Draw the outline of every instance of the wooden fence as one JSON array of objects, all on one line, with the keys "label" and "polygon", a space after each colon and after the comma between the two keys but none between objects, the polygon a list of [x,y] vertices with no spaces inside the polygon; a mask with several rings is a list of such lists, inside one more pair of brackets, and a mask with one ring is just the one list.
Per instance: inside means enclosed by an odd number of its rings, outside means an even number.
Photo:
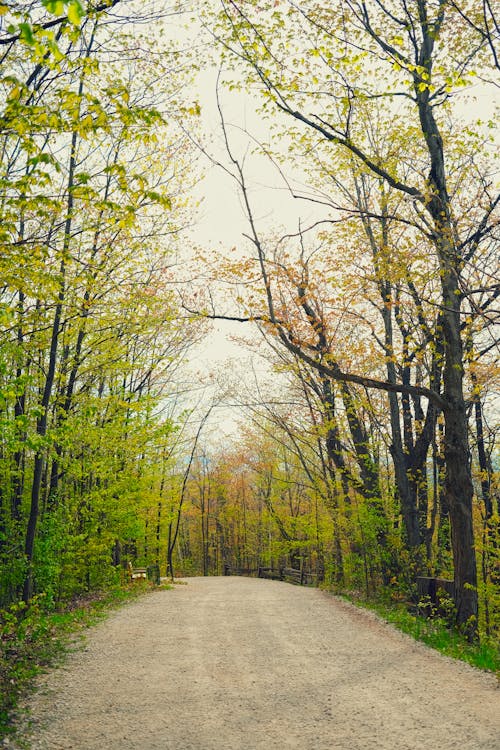
[{"label": "wooden fence", "polygon": [[[417,607],[420,614],[429,617],[448,614],[449,600],[455,601],[454,581],[446,579],[420,576],[416,580],[418,596],[418,603]],[[316,586],[318,582],[318,575],[298,568],[282,567],[277,568],[260,566],[256,568],[238,568],[224,563],[224,576],[245,576],[284,581],[297,585]]]},{"label": "wooden fence", "polygon": [[237,568],[224,564],[224,575],[246,576],[285,581],[299,585],[316,585],[317,581],[317,575],[301,569],[297,569],[286,567],[275,568],[271,567],[245,568]]}]

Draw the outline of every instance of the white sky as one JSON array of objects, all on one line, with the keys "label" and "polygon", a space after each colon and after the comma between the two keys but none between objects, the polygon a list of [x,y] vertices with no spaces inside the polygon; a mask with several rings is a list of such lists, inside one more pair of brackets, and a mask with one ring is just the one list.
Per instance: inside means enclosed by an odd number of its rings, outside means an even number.
[{"label": "white sky", "polygon": [[[242,236],[249,231],[237,185],[224,170],[203,157],[205,175],[195,191],[195,197],[200,203],[196,224],[189,230],[188,239],[208,252],[211,250],[225,252],[236,246],[244,254],[249,242]],[[195,379],[200,381],[212,373],[215,382],[231,380],[236,390],[241,383],[241,392],[245,390],[244,381],[253,368],[264,377],[269,376],[269,366],[246,347],[234,341],[231,337],[254,337],[259,339],[260,335],[252,324],[223,321],[214,321],[211,331],[189,355],[189,371]],[[298,220],[298,203],[286,191],[279,175],[263,157],[247,154],[245,171],[251,186],[251,196],[259,226],[279,226],[296,227]],[[269,130],[256,111],[259,103],[242,94],[221,92],[231,145],[237,158],[242,158],[249,148],[250,138],[239,129],[248,129],[252,136],[264,141],[269,139]],[[193,97],[199,100],[201,107],[201,121],[207,149],[214,158],[228,165],[217,106],[216,88],[217,70],[208,70],[199,75]],[[243,416],[241,410],[235,407],[214,409],[206,432],[216,439],[218,433],[224,438],[234,438],[238,431],[238,422]],[[221,313],[230,311],[229,297],[221,305]],[[216,385],[206,393],[221,392],[223,388]],[[312,210],[305,205],[306,214]]]}]

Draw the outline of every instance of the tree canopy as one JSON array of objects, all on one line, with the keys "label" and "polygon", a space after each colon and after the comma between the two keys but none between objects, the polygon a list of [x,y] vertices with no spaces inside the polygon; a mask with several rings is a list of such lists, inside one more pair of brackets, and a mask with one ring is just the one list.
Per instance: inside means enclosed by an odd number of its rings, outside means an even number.
[{"label": "tree canopy", "polygon": [[[453,578],[450,618],[472,638],[493,636],[499,628],[498,367],[498,188],[493,99],[498,90],[498,17],[492,4],[438,0],[220,1],[197,8],[188,3],[80,2],[0,2],[0,228],[0,606],[41,596],[52,608],[80,593],[125,581],[127,562],[174,573],[220,574],[229,569],[294,568],[340,591],[353,590],[416,603],[416,576]],[[270,376],[197,373],[184,367],[215,318],[244,323],[249,351],[265,360]],[[213,237],[193,237],[204,173],[218,168],[242,206],[241,231],[229,249]],[[216,134],[207,119],[197,75],[219,70],[211,100],[219,119]],[[239,433],[220,440],[217,416],[220,404],[238,411]],[[276,205],[288,200],[289,214],[261,205],[272,173]],[[266,137],[235,120],[235,106],[266,126]]]}]

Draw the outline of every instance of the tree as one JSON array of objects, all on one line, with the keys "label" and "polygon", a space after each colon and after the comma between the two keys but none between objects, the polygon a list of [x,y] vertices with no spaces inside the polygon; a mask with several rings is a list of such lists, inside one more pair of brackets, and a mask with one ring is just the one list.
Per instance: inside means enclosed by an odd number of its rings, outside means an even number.
[{"label": "tree", "polygon": [[[90,5],[86,14],[77,0],[66,3],[44,3],[47,13],[35,3],[6,5],[7,32],[1,37],[4,108],[1,124],[2,148],[0,198],[2,220],[0,264],[1,358],[5,366],[0,374],[2,422],[7,427],[1,450],[0,563],[2,567],[2,602],[17,598],[21,587],[26,601],[42,590],[49,600],[70,595],[80,587],[91,588],[116,576],[110,551],[144,537],[139,518],[144,515],[144,495],[159,479],[152,455],[159,433],[169,442],[174,419],[163,417],[177,367],[198,331],[180,318],[171,290],[173,253],[179,228],[188,221],[186,202],[188,147],[179,130],[167,121],[169,107],[176,110],[180,103],[171,101],[174,88],[184,73],[165,51],[158,61],[156,48],[144,39],[140,60],[136,52],[141,34],[118,33],[126,18],[108,14],[118,2]],[[166,87],[152,83],[161,70]]]},{"label": "tree", "polygon": [[[479,175],[472,203],[462,191],[450,166],[457,161],[453,135],[446,118],[463,85],[491,65],[488,40],[465,26],[454,4],[444,0],[435,5],[421,0],[410,7],[403,2],[369,3],[344,0],[328,7],[315,3],[265,3],[258,6],[224,1],[216,33],[226,53],[244,62],[253,86],[259,87],[271,106],[298,125],[290,136],[304,148],[331,148],[330,165],[347,153],[354,160],[360,173],[379,180],[401,200],[398,220],[410,222],[417,242],[424,238],[432,250],[439,276],[439,344],[443,350],[442,383],[434,382],[428,387],[365,377],[343,369],[329,356],[322,356],[297,342],[278,315],[268,277],[265,252],[253,226],[252,235],[267,292],[267,318],[284,346],[329,378],[416,397],[426,396],[444,416],[445,499],[450,513],[458,622],[475,630],[477,617],[477,582],[472,515],[473,490],[468,449],[463,318],[467,273],[493,230],[499,198],[491,195],[486,171]],[[384,136],[390,148],[382,160],[364,127],[364,113],[382,99],[394,113],[384,119]],[[408,165],[395,162],[391,150],[401,123],[417,146],[417,160]],[[466,140],[474,153],[474,133]],[[462,143],[458,154],[467,152],[467,143]]]}]

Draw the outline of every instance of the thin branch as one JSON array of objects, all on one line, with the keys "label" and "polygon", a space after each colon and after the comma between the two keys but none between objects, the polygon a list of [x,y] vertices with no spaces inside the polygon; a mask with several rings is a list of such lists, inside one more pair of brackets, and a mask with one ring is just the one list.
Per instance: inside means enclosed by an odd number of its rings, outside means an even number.
[{"label": "thin branch", "polygon": [[[34,24],[36,28],[45,30],[64,25],[68,22],[68,17],[65,15],[50,20],[40,24]],[[109,10],[121,2],[123,0],[107,0],[106,2],[102,2],[94,8],[88,8],[93,13],[100,13],[98,12]],[[20,40],[21,34],[19,33],[10,35],[9,36],[0,38],[0,45],[8,45]]]}]

